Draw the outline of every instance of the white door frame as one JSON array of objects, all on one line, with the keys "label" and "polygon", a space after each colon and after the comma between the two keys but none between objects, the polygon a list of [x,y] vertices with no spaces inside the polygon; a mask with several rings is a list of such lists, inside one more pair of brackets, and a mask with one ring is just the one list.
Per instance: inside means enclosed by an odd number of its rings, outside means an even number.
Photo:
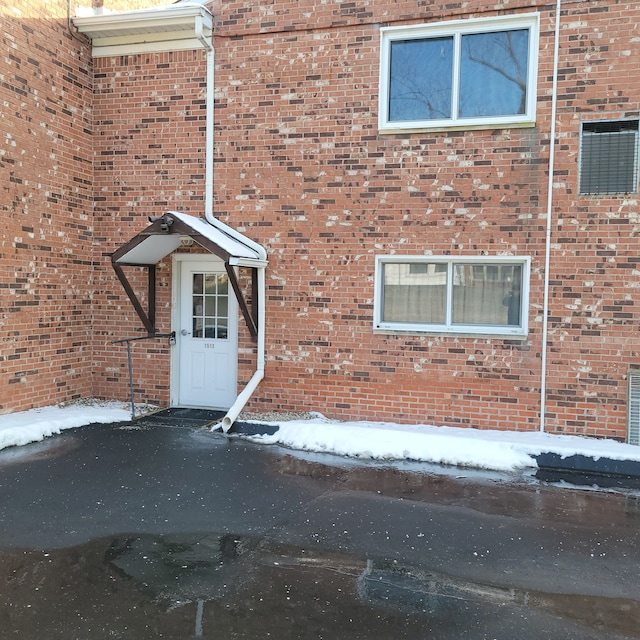
[{"label": "white door frame", "polygon": [[[224,260],[212,254],[200,254],[178,253],[172,255],[172,284],[171,307],[171,322],[172,330],[177,330],[181,324],[181,306],[182,301],[181,278],[183,264],[189,262],[220,266],[224,269]],[[180,340],[178,336],[175,345],[171,347],[170,378],[170,406],[180,406],[179,400],[180,392]],[[233,312],[231,306],[228,312],[237,314],[237,305],[233,305]],[[230,294],[229,299],[235,300],[235,295],[230,285]],[[237,389],[237,361],[238,355],[236,346],[236,379],[235,384]],[[237,344],[238,321],[231,325],[235,327]]]}]

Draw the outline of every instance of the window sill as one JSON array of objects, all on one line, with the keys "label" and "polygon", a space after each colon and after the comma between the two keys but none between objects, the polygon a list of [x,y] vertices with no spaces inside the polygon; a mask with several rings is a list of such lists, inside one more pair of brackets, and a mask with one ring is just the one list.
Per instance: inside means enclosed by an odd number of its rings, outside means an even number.
[{"label": "window sill", "polygon": [[379,125],[378,132],[381,135],[386,135],[439,132],[458,131],[487,130],[515,129],[530,128],[535,127],[536,123],[533,119],[532,121],[525,121],[507,122],[466,124],[456,123],[449,125],[442,124],[432,125],[408,126],[390,125]]},{"label": "window sill", "polygon": [[508,340],[522,342],[528,340],[528,335],[523,333],[493,333],[471,332],[461,332],[425,331],[418,331],[414,329],[401,330],[401,329],[373,328],[374,335],[390,335],[423,337],[470,338],[488,340]]}]

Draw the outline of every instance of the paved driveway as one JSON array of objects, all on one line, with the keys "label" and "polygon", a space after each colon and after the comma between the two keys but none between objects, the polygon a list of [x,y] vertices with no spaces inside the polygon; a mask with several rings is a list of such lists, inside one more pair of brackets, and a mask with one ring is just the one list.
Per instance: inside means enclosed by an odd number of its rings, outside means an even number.
[{"label": "paved driveway", "polygon": [[454,471],[444,476],[423,465],[400,464],[392,467],[301,454],[183,427],[135,428],[113,425],[82,428],[35,445],[0,451],[0,638],[41,639],[183,638],[372,639],[591,639],[640,638],[640,533],[640,503],[634,494],[611,494],[545,486],[523,478]]}]

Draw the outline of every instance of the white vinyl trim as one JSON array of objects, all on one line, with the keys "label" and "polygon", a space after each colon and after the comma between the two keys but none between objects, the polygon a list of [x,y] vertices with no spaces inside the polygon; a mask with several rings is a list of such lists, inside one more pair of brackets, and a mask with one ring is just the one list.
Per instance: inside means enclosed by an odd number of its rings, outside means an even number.
[{"label": "white vinyl trim", "polygon": [[[381,133],[390,133],[406,131],[419,131],[427,129],[475,129],[509,125],[517,127],[531,126],[535,125],[537,93],[537,80],[540,15],[536,12],[523,14],[490,18],[455,20],[432,24],[386,27],[381,28],[378,125]],[[529,29],[528,69],[526,107],[524,114],[470,118],[458,118],[454,112],[453,118],[438,120],[394,121],[389,119],[389,101],[391,44],[395,41],[450,36],[458,43],[460,35],[486,33],[494,31],[508,31],[516,29]],[[452,105],[456,105],[458,96],[459,56],[456,52],[453,62],[454,79],[452,89]],[[460,49],[457,43],[456,51]]]}]

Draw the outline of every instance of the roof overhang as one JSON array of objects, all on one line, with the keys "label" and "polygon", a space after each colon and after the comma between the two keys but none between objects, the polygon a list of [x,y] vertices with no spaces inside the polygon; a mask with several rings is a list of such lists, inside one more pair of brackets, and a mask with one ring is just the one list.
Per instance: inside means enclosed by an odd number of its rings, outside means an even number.
[{"label": "roof overhang", "polygon": [[210,39],[212,31],[212,15],[201,3],[180,3],[154,9],[74,17],[73,22],[79,32],[88,36],[92,42],[94,57],[166,51],[186,50],[203,48],[201,37]]},{"label": "roof overhang", "polygon": [[203,219],[179,212],[172,211],[153,219],[151,224],[112,254],[112,262],[116,264],[138,266],[154,265],[181,246],[181,238],[188,237],[207,250],[234,266],[240,266],[258,268],[266,266],[267,262],[261,258],[256,250],[250,246],[250,240],[246,244],[236,237],[232,237]]}]

